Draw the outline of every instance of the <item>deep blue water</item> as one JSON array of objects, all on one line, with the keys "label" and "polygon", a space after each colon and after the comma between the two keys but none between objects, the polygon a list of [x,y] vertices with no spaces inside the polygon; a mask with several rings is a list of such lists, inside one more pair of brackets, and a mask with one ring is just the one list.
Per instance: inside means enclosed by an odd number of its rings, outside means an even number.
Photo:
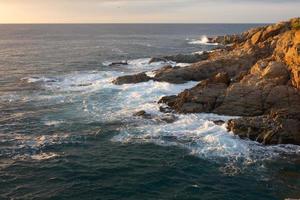
[{"label": "deep blue water", "polygon": [[[250,199],[271,199],[300,198],[300,147],[291,145],[266,147],[251,141],[242,140],[227,132],[225,126],[214,125],[211,120],[218,119],[226,120],[231,117],[203,114],[177,115],[178,120],[171,125],[159,120],[164,114],[160,113],[156,102],[161,96],[175,94],[196,84],[192,82],[180,85],[150,82],[133,85],[116,86],[110,83],[117,76],[145,71],[149,72],[168,63],[148,64],[149,58],[155,56],[197,52],[205,50],[211,50],[214,46],[195,42],[205,35],[210,36],[238,33],[259,25],[253,24],[150,24],[146,25],[120,24],[108,25],[0,25],[0,199],[96,199],[111,200],[128,199],[132,200],[151,199],[212,199]],[[135,112],[143,109],[157,117],[152,120],[142,119],[131,116]],[[108,62],[128,60],[129,66],[109,67]]]}]

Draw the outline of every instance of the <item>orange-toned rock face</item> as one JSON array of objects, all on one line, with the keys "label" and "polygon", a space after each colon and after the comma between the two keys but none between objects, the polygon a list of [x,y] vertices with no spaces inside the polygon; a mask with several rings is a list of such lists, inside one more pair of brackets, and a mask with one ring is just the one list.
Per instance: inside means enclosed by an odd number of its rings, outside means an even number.
[{"label": "orange-toned rock face", "polygon": [[300,30],[296,31],[295,31],[292,43],[285,56],[285,59],[290,68],[292,75],[292,82],[294,86],[300,89]]},{"label": "orange-toned rock face", "polygon": [[278,60],[280,60],[286,63],[290,72],[291,81],[294,87],[299,88],[300,90],[300,30],[290,30],[292,31],[288,31],[281,35],[277,43],[276,48],[274,53],[274,57]]}]

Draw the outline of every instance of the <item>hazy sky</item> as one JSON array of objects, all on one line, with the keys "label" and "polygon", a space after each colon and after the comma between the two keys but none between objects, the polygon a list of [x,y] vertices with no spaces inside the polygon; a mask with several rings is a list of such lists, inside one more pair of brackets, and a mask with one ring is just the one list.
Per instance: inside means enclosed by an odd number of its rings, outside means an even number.
[{"label": "hazy sky", "polygon": [[159,23],[218,23],[225,22],[229,23],[250,22],[273,22],[283,20],[300,15],[300,0],[0,0],[0,23],[113,23],[148,23],[152,22]]}]

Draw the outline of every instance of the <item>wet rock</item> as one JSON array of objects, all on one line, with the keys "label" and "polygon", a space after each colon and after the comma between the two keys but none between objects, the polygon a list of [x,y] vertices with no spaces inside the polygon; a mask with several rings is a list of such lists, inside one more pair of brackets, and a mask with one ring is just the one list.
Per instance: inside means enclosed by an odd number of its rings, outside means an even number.
[{"label": "wet rock", "polygon": [[141,73],[132,75],[128,75],[119,77],[114,80],[113,83],[117,85],[128,84],[138,83],[142,82],[146,82],[152,79],[151,77],[147,76],[145,72]]},{"label": "wet rock", "polygon": [[152,118],[151,114],[150,114],[143,110],[142,110],[140,111],[139,111],[133,114],[133,116],[146,118],[147,119],[151,119]]},{"label": "wet rock", "polygon": [[232,132],[242,138],[248,138],[255,141],[265,144],[293,144],[300,145],[300,122],[298,118],[294,118],[290,116],[277,113],[272,113],[274,114],[252,117],[245,117],[237,119],[230,120],[228,123],[228,130]]},{"label": "wet rock", "polygon": [[109,66],[115,66],[128,65],[128,62],[126,61],[120,61],[116,62],[113,62],[108,65]]},{"label": "wet rock", "polygon": [[221,125],[225,124],[225,121],[221,120],[214,120],[213,123],[217,125]]}]

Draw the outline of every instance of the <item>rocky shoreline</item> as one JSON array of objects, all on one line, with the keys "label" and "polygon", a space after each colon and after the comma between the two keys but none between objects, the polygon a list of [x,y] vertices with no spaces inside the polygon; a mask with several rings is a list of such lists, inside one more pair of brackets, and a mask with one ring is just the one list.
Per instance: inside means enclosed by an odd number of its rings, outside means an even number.
[{"label": "rocky shoreline", "polygon": [[210,42],[224,45],[211,52],[205,52],[200,55],[183,55],[167,56],[159,58],[154,58],[149,62],[156,62],[168,60],[193,64],[186,67],[173,67],[168,65],[154,72],[156,76],[150,77],[143,73],[119,77],[112,82],[119,85],[124,84],[144,82],[151,80],[178,84],[190,81],[199,81],[199,84],[192,88],[186,90],[177,95],[164,97],[158,102],[164,105],[161,110],[163,112],[172,110],[178,113],[198,113],[202,112],[233,116],[240,116],[240,118],[230,120],[227,125],[228,130],[241,137],[257,141],[266,144],[295,144],[300,145],[300,18],[295,18],[290,21],[252,29],[239,35],[220,36],[215,38],[210,38]]}]

